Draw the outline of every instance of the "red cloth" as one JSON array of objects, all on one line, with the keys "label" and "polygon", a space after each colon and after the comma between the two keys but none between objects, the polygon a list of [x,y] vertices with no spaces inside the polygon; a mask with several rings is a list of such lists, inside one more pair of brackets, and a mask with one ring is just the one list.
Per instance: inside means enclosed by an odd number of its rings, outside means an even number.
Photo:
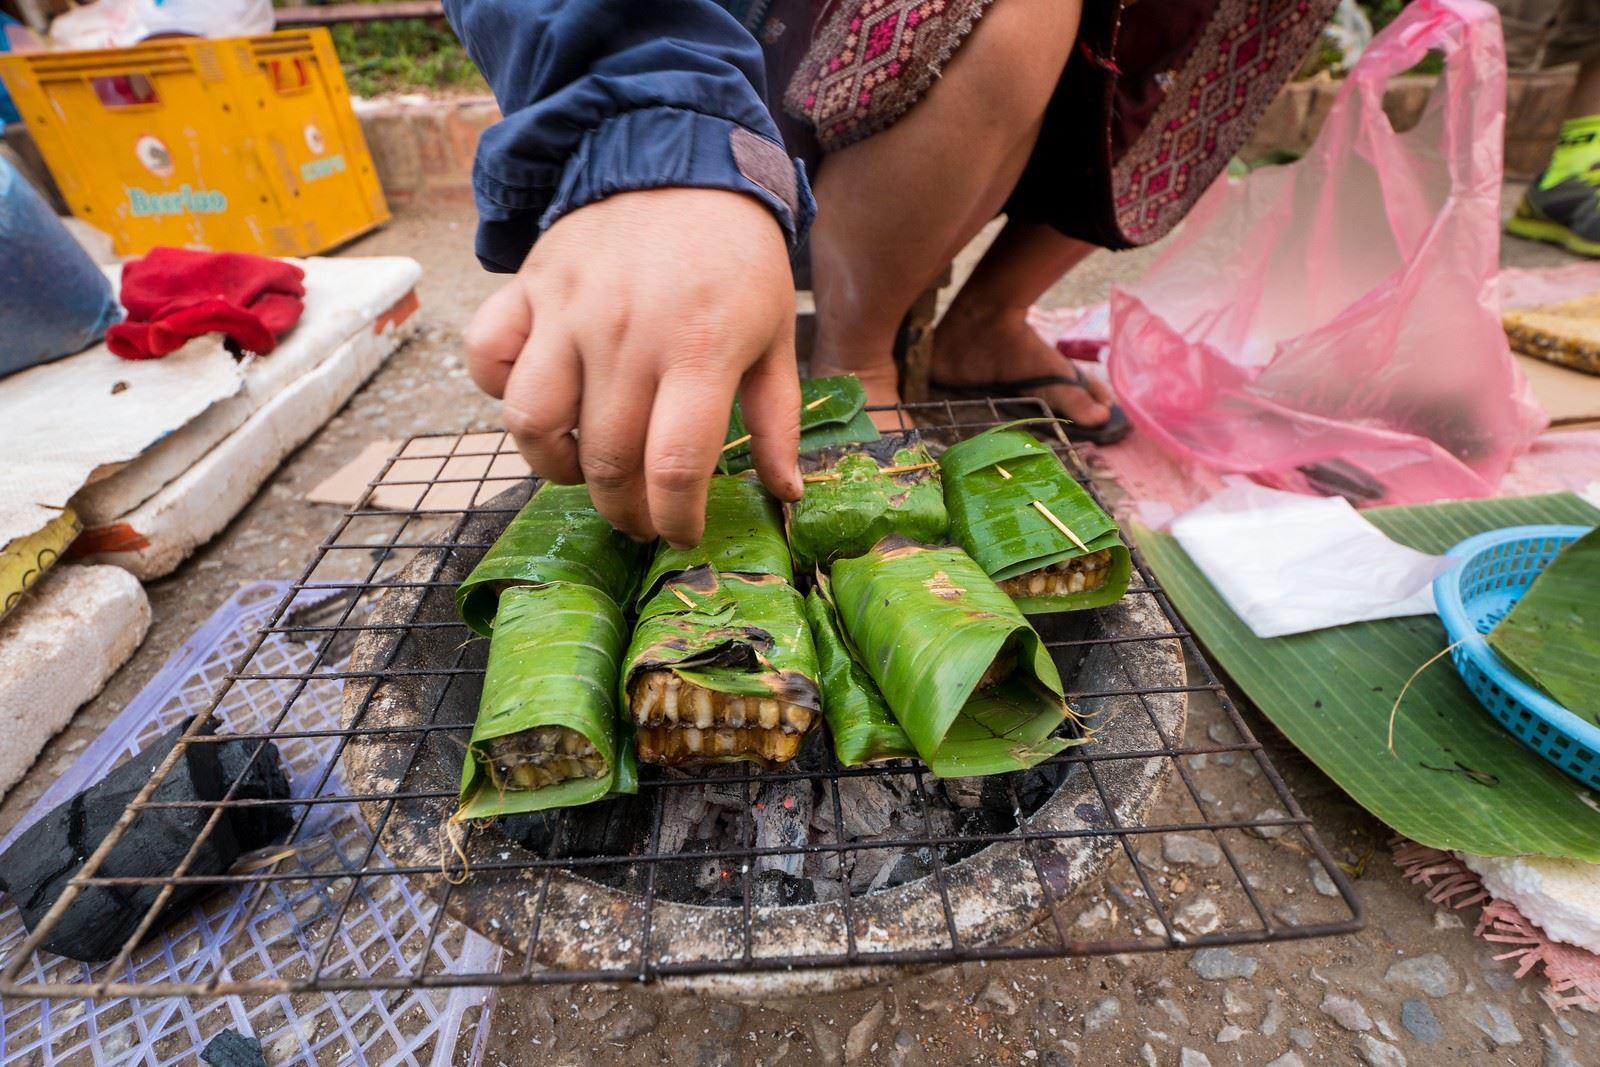
[{"label": "red cloth", "polygon": [[129,318],[107,330],[106,343],[114,354],[131,360],[160,358],[197,336],[214,332],[224,333],[242,349],[259,354],[271,353],[280,337],[296,324],[303,310],[304,270],[293,264],[247,253],[205,252],[174,248],[156,248],[140,259],[127,263],[122,272],[121,299]]}]

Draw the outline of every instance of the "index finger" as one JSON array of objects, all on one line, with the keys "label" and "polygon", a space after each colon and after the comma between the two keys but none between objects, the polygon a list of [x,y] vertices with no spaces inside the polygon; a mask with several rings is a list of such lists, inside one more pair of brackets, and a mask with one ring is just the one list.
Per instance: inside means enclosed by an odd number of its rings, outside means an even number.
[{"label": "index finger", "polygon": [[675,548],[697,545],[703,535],[708,487],[723,448],[736,382],[735,377],[681,368],[668,373],[658,386],[647,437],[645,457],[646,494],[652,522],[660,535]]}]

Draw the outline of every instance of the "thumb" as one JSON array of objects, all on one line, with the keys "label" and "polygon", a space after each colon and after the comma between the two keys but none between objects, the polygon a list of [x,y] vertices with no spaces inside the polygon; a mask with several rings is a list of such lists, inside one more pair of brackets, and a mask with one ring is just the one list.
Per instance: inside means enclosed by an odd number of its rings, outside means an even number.
[{"label": "thumb", "polygon": [[747,431],[751,436],[751,449],[754,466],[762,482],[779,500],[794,501],[801,497],[803,488],[797,458],[799,442],[801,397],[796,362],[793,328],[782,330],[766,353],[745,373],[740,390],[742,408]]}]

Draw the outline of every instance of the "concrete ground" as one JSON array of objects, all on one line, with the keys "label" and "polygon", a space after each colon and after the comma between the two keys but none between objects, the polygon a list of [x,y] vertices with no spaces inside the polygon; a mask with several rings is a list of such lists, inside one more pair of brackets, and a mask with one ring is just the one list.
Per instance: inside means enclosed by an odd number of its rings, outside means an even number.
[{"label": "concrete ground", "polygon": [[[977,1064],[1272,1064],[1277,1067],[1319,1063],[1571,1065],[1600,1062],[1600,1017],[1570,1011],[1557,1016],[1543,1003],[1537,977],[1520,980],[1455,916],[1425,903],[1421,890],[1403,882],[1386,856],[1389,833],[1283,742],[1263,719],[1246,712],[1251,726],[1339,859],[1364,864],[1355,886],[1370,919],[1362,933],[1341,938],[1241,948],[1219,968],[1182,953],[949,968],[852,993],[759,1005],[672,996],[637,987],[501,991],[491,1023],[487,1064],[660,1063],[688,1065]],[[423,262],[422,329],[319,434],[294,454],[230,526],[171,577],[149,586],[155,617],[149,639],[109,685],[45,751],[29,775],[0,805],[0,830],[11,825],[56,774],[150,678],[194,628],[246,580],[296,577],[335,521],[338,509],[304,503],[302,493],[354,456],[370,440],[432,430],[495,427],[496,404],[475,392],[461,365],[460,334],[472,310],[498,281],[480,271],[470,253],[473,217],[467,204],[434,204],[401,212],[389,227],[349,248],[351,254],[407,254]],[[1104,298],[1112,282],[1136,276],[1152,253],[1097,254],[1051,292],[1048,302],[1066,306]],[[1197,784],[1228,804],[1248,798],[1252,780],[1215,762],[1194,768]],[[1174,903],[1182,882],[1187,901],[1207,893],[1208,872],[1152,856],[1170,875]],[[1560,260],[1557,252],[1508,240],[1506,260],[1526,264]],[[1191,739],[1219,721],[1217,707],[1199,699],[1191,705]],[[1081,901],[1085,911],[1113,895],[1124,866]]]}]

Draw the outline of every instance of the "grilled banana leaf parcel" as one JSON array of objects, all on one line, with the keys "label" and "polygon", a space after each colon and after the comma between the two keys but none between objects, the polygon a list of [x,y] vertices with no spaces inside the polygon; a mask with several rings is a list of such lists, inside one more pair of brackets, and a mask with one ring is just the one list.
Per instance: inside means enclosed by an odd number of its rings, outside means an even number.
[{"label": "grilled banana leaf parcel", "polygon": [[643,606],[624,663],[621,692],[637,734],[638,759],[661,764],[747,761],[770,767],[789,762],[821,716],[817,661],[800,594],[779,576],[720,574],[708,565],[665,580],[660,591]]},{"label": "grilled banana leaf parcel", "polygon": [[816,587],[806,597],[805,607],[816,650],[822,694],[823,710],[832,738],[836,756],[844,766],[855,766],[899,758],[915,758],[917,753],[908,736],[894,718],[870,674],[859,664],[844,638],[833,606]]},{"label": "grilled banana leaf parcel", "polygon": [[985,432],[948,448],[940,458],[952,540],[964,548],[1025,613],[1046,613],[1091,608],[1115,602],[1127,591],[1132,561],[1113,520],[1067,471],[1053,452],[1025,431],[1001,429]]},{"label": "grilled banana leaf parcel", "polygon": [[1006,772],[1030,767],[1075,742],[1051,735],[1069,717],[1059,675],[1047,649],[1013,603],[963,550],[953,547],[931,547],[890,536],[862,557],[837,561],[832,569],[830,588],[843,629],[923,761],[940,777],[962,777]]},{"label": "grilled banana leaf parcel", "polygon": [[775,575],[792,584],[792,563],[783,528],[782,513],[776,500],[766,491],[753,473],[713,477],[709,485],[704,533],[700,544],[690,549],[676,549],[662,541],[647,572],[638,598],[641,605],[654,597],[666,577],[709,565],[722,574]]},{"label": "grilled banana leaf parcel", "polygon": [[830,447],[800,460],[806,491],[801,500],[785,506],[786,523],[796,566],[807,572],[838,559],[861,555],[884,537],[894,533],[922,543],[943,543],[949,526],[939,470],[915,431],[885,434],[878,441],[860,445]]},{"label": "grilled banana leaf parcel", "polygon": [[584,485],[566,486],[545,482],[513,519],[455,592],[455,603],[462,620],[479,635],[490,636],[496,615],[496,604],[502,589],[520,585],[563,582],[597,588],[620,606],[628,603],[641,572],[647,549],[616,530],[594,508]]},{"label": "grilled banana leaf parcel", "polygon": [[478,717],[469,742],[456,818],[476,819],[584,804],[614,793],[631,793],[637,790],[637,771],[629,729],[618,718],[617,682],[626,629],[620,607],[604,592],[580,584],[555,583],[507,588],[499,597]]},{"label": "grilled banana leaf parcel", "polygon": [[[866,410],[866,392],[859,379],[852,374],[833,377],[801,380],[800,449],[802,454],[835,445],[872,441],[878,438],[878,432]],[[736,473],[753,467],[748,431],[743,418],[741,405],[736,403],[732,411],[724,450],[721,459],[722,471]]]}]

